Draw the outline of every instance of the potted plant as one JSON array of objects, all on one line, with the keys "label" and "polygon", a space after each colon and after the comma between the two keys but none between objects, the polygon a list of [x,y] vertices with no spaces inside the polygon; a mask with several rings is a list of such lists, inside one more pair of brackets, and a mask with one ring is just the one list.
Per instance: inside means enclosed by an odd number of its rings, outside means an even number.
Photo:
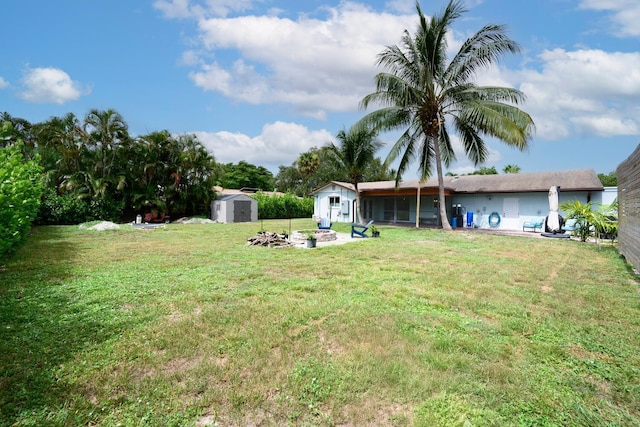
[{"label": "potted plant", "polygon": [[376,226],[372,225],[370,228],[372,235],[373,238],[379,237],[380,233]]},{"label": "potted plant", "polygon": [[306,246],[309,248],[315,248],[316,246],[316,237],[314,232],[309,232],[307,235]]}]

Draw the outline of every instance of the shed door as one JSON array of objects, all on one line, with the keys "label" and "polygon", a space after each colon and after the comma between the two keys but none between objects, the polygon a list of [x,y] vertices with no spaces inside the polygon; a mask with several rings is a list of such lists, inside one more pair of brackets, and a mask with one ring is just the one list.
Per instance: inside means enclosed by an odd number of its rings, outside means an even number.
[{"label": "shed door", "polygon": [[234,222],[251,222],[251,201],[245,201],[236,200],[234,203]]}]

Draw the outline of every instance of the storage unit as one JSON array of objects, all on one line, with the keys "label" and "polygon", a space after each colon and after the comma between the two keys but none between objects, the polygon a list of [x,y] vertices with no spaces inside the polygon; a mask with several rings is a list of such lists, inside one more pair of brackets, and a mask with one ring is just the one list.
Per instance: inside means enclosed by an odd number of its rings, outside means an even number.
[{"label": "storage unit", "polygon": [[228,195],[223,195],[218,199],[213,201],[211,205],[211,219],[216,222],[223,223],[250,222],[256,222],[258,219],[258,204],[256,200],[251,197],[244,194],[230,194]]}]

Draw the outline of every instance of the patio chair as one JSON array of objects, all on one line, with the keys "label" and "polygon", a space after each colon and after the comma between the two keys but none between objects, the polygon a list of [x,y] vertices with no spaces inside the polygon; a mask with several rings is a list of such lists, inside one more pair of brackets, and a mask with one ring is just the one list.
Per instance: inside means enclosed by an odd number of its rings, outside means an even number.
[{"label": "patio chair", "polygon": [[579,224],[578,224],[576,219],[575,218],[571,218],[566,221],[562,227],[562,231],[564,232],[568,232],[572,233],[578,229],[579,228]]},{"label": "patio chair", "polygon": [[356,224],[352,224],[351,229],[351,236],[353,239],[354,235],[354,234],[364,238],[366,238],[369,236],[365,233],[372,224],[375,221],[371,220],[365,225]]},{"label": "patio chair", "polygon": [[318,229],[328,230],[331,229],[332,225],[330,218],[321,218],[319,223],[318,221]]},{"label": "patio chair", "polygon": [[527,231],[524,229],[530,229],[530,231],[535,232],[537,228],[540,231],[542,231],[544,220],[543,218],[537,218],[523,223],[522,228],[523,226],[523,231]]}]

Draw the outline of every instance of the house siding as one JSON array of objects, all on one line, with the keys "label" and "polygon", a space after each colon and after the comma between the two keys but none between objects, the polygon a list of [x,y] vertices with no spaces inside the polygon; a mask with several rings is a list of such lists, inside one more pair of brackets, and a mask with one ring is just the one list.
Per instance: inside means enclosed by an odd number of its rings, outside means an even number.
[{"label": "house siding", "polygon": [[[445,205],[449,222],[453,225],[452,213],[455,206],[460,205],[462,209],[462,219],[458,225],[467,226],[467,212],[473,212],[473,227],[490,228],[488,217],[495,212],[500,216],[500,223],[498,228],[506,230],[522,230],[522,223],[532,220],[546,217],[549,212],[548,190],[551,183],[566,188],[559,193],[559,204],[570,200],[601,202],[611,197],[615,198],[615,188],[604,190],[594,170],[579,170],[554,172],[505,175],[447,177],[445,184]],[[382,223],[415,225],[417,217],[421,226],[440,226],[438,205],[433,202],[438,199],[437,180],[431,179],[425,184],[420,185],[420,212],[416,214],[418,181],[404,181],[397,189],[393,181],[360,183],[360,188],[364,220],[372,220]],[[339,194],[341,198],[347,198],[352,202],[355,198],[355,193],[350,184],[333,182],[324,186],[313,192],[315,196],[314,214],[321,217],[329,215],[328,198]],[[341,216],[333,222],[353,221],[353,216]],[[560,211],[560,215],[565,216],[564,212]]]},{"label": "house siding", "polygon": [[[330,184],[314,193],[314,216],[321,218],[330,218],[332,222],[353,222],[354,214],[353,210],[354,208],[355,192],[338,184]],[[335,207],[330,207],[330,202],[331,198],[339,198],[339,204]]]}]

